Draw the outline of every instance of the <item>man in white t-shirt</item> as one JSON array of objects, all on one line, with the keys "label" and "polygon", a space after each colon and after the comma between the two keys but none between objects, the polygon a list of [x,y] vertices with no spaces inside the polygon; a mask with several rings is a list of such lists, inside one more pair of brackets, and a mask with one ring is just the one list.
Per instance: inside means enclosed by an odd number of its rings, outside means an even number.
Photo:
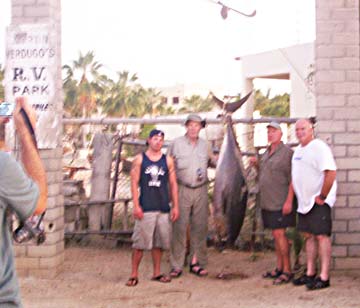
[{"label": "man in white t-shirt", "polygon": [[[298,227],[299,231],[303,232],[306,240],[306,249],[307,269],[303,276],[293,280],[294,285],[305,285],[310,290],[322,289],[330,286],[329,274],[331,255],[331,231],[332,225],[331,214],[331,210],[336,200],[336,165],[331,151],[329,147],[325,142],[314,138],[312,123],[306,119],[301,119],[296,122],[296,135],[300,144],[295,150],[292,159],[292,186],[298,201]],[[318,253],[320,258],[320,275],[316,278],[316,261]]]}]

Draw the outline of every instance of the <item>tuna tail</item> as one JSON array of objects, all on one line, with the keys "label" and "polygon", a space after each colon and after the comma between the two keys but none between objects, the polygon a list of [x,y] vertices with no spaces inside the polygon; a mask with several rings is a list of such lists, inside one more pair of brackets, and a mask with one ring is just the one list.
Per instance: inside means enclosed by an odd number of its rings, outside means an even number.
[{"label": "tuna tail", "polygon": [[248,99],[252,93],[252,91],[251,91],[244,97],[237,101],[230,103],[226,103],[218,98],[214,95],[212,93],[212,96],[213,100],[217,103],[219,107],[227,113],[232,113],[234,112],[242,106]]},{"label": "tuna tail", "polygon": [[246,95],[246,96],[235,102],[231,103],[227,103],[225,106],[225,111],[228,113],[232,113],[234,112],[242,106],[248,99],[252,93],[252,91]]}]

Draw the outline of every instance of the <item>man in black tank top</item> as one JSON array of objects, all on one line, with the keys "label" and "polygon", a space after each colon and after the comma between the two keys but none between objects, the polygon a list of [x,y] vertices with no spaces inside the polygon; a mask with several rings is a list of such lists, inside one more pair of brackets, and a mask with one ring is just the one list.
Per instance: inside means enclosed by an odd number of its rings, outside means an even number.
[{"label": "man in black tank top", "polygon": [[[168,250],[170,246],[170,233],[171,228],[170,221],[174,221],[179,217],[178,198],[178,188],[176,178],[174,163],[172,158],[164,155],[161,151],[164,141],[164,132],[155,129],[151,131],[147,140],[148,149],[143,153],[137,155],[133,162],[131,172],[131,186],[133,205],[133,213],[135,220],[135,224],[132,239],[133,243],[132,264],[132,270],[131,275],[126,284],[128,286],[136,286],[138,282],[138,270],[143,254],[143,250],[151,250],[154,270],[152,280],[165,283],[170,282],[171,278],[161,273],[161,259],[163,250]],[[170,202],[173,204],[170,208]]]}]

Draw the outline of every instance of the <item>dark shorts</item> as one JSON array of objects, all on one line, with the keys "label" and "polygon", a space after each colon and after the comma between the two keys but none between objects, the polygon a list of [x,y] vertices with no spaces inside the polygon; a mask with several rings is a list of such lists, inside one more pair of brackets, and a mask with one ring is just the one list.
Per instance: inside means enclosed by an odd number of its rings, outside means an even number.
[{"label": "dark shorts", "polygon": [[298,224],[297,229],[301,232],[306,232],[315,235],[325,235],[330,236],[331,234],[332,228],[331,209],[329,205],[325,203],[324,205],[319,205],[315,203],[312,209],[306,214],[298,213]]},{"label": "dark shorts", "polygon": [[261,214],[262,212],[262,217],[264,228],[269,229],[283,229],[289,227],[294,227],[296,224],[296,213],[297,212],[293,211],[288,215],[284,215],[282,214],[282,210],[276,211],[270,211],[262,209]]}]

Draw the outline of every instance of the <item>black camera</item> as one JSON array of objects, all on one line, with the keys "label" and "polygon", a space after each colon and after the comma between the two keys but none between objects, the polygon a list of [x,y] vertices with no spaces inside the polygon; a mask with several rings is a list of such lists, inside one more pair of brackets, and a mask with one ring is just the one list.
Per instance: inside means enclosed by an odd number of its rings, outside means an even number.
[{"label": "black camera", "polygon": [[27,242],[33,239],[34,239],[37,245],[44,243],[46,238],[44,228],[42,221],[45,213],[44,213],[40,215],[34,215],[29,218],[23,222],[22,221],[18,227],[17,227],[13,233],[13,238],[15,242],[20,244],[21,243]]}]

